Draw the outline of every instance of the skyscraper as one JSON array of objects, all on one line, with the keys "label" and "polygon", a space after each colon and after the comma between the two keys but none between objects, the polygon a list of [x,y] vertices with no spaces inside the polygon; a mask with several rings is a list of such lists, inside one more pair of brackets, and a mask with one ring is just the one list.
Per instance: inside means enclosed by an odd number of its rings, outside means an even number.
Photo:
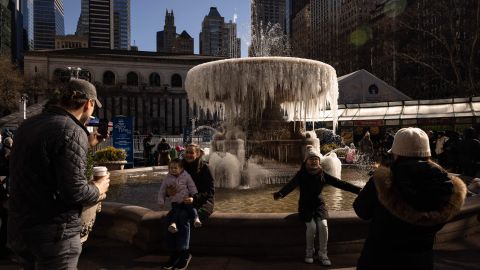
[{"label": "skyscraper", "polygon": [[173,52],[173,48],[176,37],[177,36],[176,31],[176,27],[174,21],[174,16],[173,9],[170,13],[167,9],[166,11],[165,18],[164,30],[162,31],[157,32],[157,52],[164,52],[169,53]]},{"label": "skyscraper", "polygon": [[233,22],[230,19],[229,23],[225,23],[224,26],[224,36],[223,40],[226,51],[224,56],[226,56],[230,58],[240,58],[241,52],[240,43],[241,45],[240,38],[237,38],[237,24]]},{"label": "skyscraper", "polygon": [[114,0],[114,49],[129,50],[130,48],[131,33],[130,28],[130,0]]},{"label": "skyscraper", "polygon": [[253,0],[251,6],[252,26],[266,26],[269,24],[273,25],[278,23],[285,34],[286,9],[286,5],[285,0]]},{"label": "skyscraper", "polygon": [[[131,22],[130,9],[130,0],[106,0],[102,1],[82,0],[81,5],[81,13],[77,24],[76,35],[89,37],[90,28],[89,24],[90,18],[90,9],[95,9],[94,16],[98,17],[95,19],[96,29],[93,42],[96,48],[107,48],[107,36],[106,26],[108,26],[113,34],[113,48],[115,49],[130,50],[131,33],[130,20]],[[99,39],[102,39],[103,45],[99,45]],[[113,11],[110,10],[110,6],[113,6]],[[102,18],[100,22],[98,18]],[[109,8],[106,7],[110,4]]]},{"label": "skyscraper", "polygon": [[25,50],[24,41],[25,37],[23,23],[22,4],[21,0],[2,0],[0,3],[0,55],[10,58],[12,62],[21,65],[23,64],[23,54]]},{"label": "skyscraper", "polygon": [[113,0],[89,0],[89,23],[88,27],[89,43],[89,48],[113,49],[114,45],[114,37]]},{"label": "skyscraper", "polygon": [[173,51],[174,53],[183,54],[193,54],[194,52],[194,40],[184,29],[181,34],[176,37],[174,44]]},{"label": "skyscraper", "polygon": [[218,56],[225,55],[226,48],[223,47],[223,40],[224,18],[219,13],[216,7],[211,7],[208,15],[204,19],[202,23],[202,30],[199,35],[200,41],[200,49],[199,51],[201,55],[207,55]]},{"label": "skyscraper", "polygon": [[[290,36],[291,32],[292,23],[291,21],[294,13],[293,9],[293,5],[295,1],[296,2],[295,0],[285,0],[285,32],[287,36]],[[311,1],[309,0],[305,0],[309,2]]]},{"label": "skyscraper", "polygon": [[42,49],[55,49],[55,35],[65,35],[64,22],[64,15],[63,0],[34,0],[33,5],[33,28],[34,48],[35,50]]},{"label": "skyscraper", "polygon": [[290,34],[289,36],[292,48],[292,56],[304,58],[312,58],[312,45],[313,47],[311,26],[312,22],[311,17],[311,6],[309,0],[302,0],[300,1],[294,1],[292,8],[292,13],[290,17]]},{"label": "skyscraper", "polygon": [[[249,48],[249,55],[252,56],[281,55],[288,55],[289,48],[285,25],[286,21],[286,5],[285,0],[252,0],[251,7],[251,33],[252,37],[251,44]],[[284,43],[285,47],[281,44],[269,44],[271,41],[265,40],[267,35],[279,41],[274,41],[274,43]]]},{"label": "skyscraper", "polygon": [[81,0],[81,11],[78,22],[77,23],[77,27],[75,35],[84,36],[88,36],[88,32],[89,12],[89,0]]},{"label": "skyscraper", "polygon": [[170,12],[166,9],[164,31],[157,31],[157,52],[169,53],[188,54],[194,54],[194,42],[192,37],[184,30],[180,35],[176,33],[176,27],[174,21],[174,15],[173,10]]},{"label": "skyscraper", "polygon": [[23,35],[24,49],[27,50],[33,50],[34,48],[34,29],[33,22],[34,24],[33,17],[33,0],[21,0],[21,12],[23,15]]},{"label": "skyscraper", "polygon": [[0,1],[0,55],[6,55],[10,56],[12,48],[12,32],[13,28],[12,25],[12,21],[11,0],[7,1]]}]

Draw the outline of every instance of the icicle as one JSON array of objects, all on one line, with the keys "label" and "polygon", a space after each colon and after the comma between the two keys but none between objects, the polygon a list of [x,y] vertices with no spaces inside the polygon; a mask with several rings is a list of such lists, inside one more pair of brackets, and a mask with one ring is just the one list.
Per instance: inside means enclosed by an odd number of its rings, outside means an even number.
[{"label": "icicle", "polygon": [[189,71],[185,83],[186,89],[191,106],[196,103],[201,110],[205,112],[209,110],[213,113],[221,110],[222,116],[230,123],[239,117],[248,120],[258,120],[267,104],[267,99],[270,99],[271,104],[278,103],[286,115],[288,121],[301,121],[305,123],[307,119],[316,120],[320,115],[320,111],[325,111],[328,105],[333,112],[334,121],[333,126],[335,130],[337,117],[338,83],[335,70],[330,66],[321,62],[307,59],[284,57],[255,57],[253,58],[230,59],[211,62],[196,66]]}]

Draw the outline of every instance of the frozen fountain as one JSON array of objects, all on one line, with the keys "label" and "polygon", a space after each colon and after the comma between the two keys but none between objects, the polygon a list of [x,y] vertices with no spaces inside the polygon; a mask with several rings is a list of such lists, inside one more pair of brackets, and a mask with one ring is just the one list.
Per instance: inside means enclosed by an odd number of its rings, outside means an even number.
[{"label": "frozen fountain", "polygon": [[[250,186],[255,184],[249,179],[247,170],[252,167],[251,160],[255,160],[255,164],[263,165],[271,161],[298,164],[303,160],[306,145],[312,145],[319,150],[320,145],[314,132],[305,132],[305,122],[311,119],[318,119],[322,111],[329,107],[335,112],[337,108],[338,84],[335,69],[329,65],[318,61],[288,57],[252,57],[254,58],[231,59],[211,62],[194,67],[188,73],[185,84],[191,106],[195,105],[204,112],[217,113],[224,121],[225,132],[214,137],[211,148],[211,164],[219,187],[236,187],[240,185]],[[334,116],[334,128],[336,124],[336,116]]]},{"label": "frozen fountain", "polygon": [[[252,28],[252,46],[254,55],[260,57],[217,61],[194,67],[187,75],[186,88],[191,107],[195,104],[205,111],[216,112],[224,118],[225,124],[223,131],[215,136],[210,157],[210,165],[215,174],[217,188],[215,195],[215,211],[200,230],[196,230],[190,246],[194,254],[240,255],[301,257],[304,253],[304,227],[295,214],[299,194],[294,192],[282,200],[273,202],[271,194],[279,189],[279,185],[289,180],[288,174],[298,170],[305,146],[311,144],[320,147],[316,132],[304,132],[305,121],[316,118],[328,105],[335,110],[337,106],[338,88],[335,70],[330,65],[311,60],[283,57],[261,57],[285,53],[287,41],[274,26],[263,28],[260,24]],[[157,193],[164,172],[153,172],[153,177],[148,176],[129,179],[120,178],[117,191],[111,188],[107,199],[116,203],[105,202],[94,232],[104,236],[132,244],[142,249],[157,252],[165,246],[165,236],[158,229],[166,226],[166,211],[155,211]],[[329,253],[352,253],[359,252],[368,230],[367,223],[359,221],[351,209],[353,194],[327,186],[323,192],[331,214],[329,218],[329,226],[336,229],[329,233]],[[460,217],[444,227],[437,240],[441,242],[450,237],[464,237],[473,231],[479,231],[480,197],[465,204]],[[336,151],[322,158],[322,166],[333,175],[358,185],[364,184],[368,178],[365,172],[353,166],[346,166],[342,171]],[[272,184],[253,189],[230,189],[245,185],[253,186],[255,182],[244,179],[266,179]]]}]

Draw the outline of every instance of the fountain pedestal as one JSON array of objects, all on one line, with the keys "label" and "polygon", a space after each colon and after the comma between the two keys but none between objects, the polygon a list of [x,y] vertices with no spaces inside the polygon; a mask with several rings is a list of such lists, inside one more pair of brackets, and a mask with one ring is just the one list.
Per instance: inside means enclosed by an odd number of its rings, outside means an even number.
[{"label": "fountain pedestal", "polygon": [[245,159],[245,144],[244,140],[240,139],[214,139],[211,144],[211,152],[230,153],[235,156],[236,156],[239,162],[240,169],[241,168],[243,168]]}]

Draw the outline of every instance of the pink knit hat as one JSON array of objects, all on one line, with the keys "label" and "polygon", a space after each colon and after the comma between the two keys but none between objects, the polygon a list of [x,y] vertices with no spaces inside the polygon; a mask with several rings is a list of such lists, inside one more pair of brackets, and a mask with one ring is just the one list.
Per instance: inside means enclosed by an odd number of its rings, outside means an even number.
[{"label": "pink knit hat", "polygon": [[392,147],[388,152],[395,154],[399,156],[412,157],[430,157],[431,154],[428,135],[424,131],[419,128],[408,127],[398,130],[394,137],[394,141]]}]

